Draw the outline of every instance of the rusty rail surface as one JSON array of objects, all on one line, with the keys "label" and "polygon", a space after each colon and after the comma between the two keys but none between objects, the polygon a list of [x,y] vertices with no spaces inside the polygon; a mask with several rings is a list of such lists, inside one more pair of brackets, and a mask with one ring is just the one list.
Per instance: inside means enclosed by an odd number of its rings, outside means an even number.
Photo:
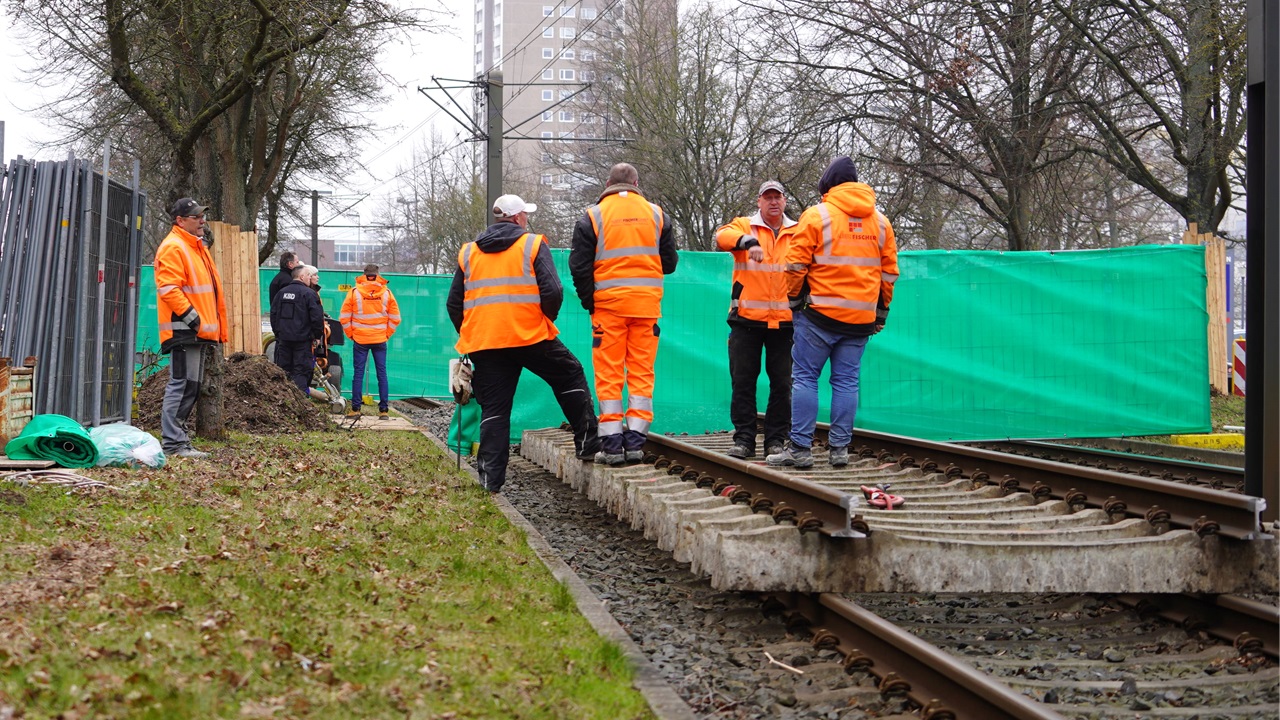
[{"label": "rusty rail surface", "polygon": [[[1029,492],[1037,498],[1060,498],[1072,505],[1098,507],[1109,513],[1145,518],[1152,524],[1191,529],[1202,535],[1216,534],[1238,540],[1270,539],[1262,529],[1261,516],[1267,502],[1261,498],[1088,467],[1081,467],[965,446],[858,429],[854,433],[850,449],[851,456],[875,457],[879,460],[1000,486],[1008,492]],[[820,423],[815,432],[815,441],[827,442],[828,425]]]},{"label": "rusty rail surface", "polygon": [[1028,456],[1051,461],[1155,478],[1167,481],[1209,486],[1215,489],[1243,492],[1244,472],[1241,468],[1109,450],[1034,440],[1003,440],[999,441],[965,442],[965,446],[982,448],[1000,452]]},{"label": "rusty rail surface", "polygon": [[792,476],[759,465],[736,459],[680,441],[674,437],[650,434],[645,447],[647,463],[701,487],[706,487],[734,502],[748,504],[754,512],[769,512],[777,522],[794,522],[802,532],[815,531],[832,537],[851,538],[866,538],[865,525],[860,518],[851,517],[852,495],[817,483]]},{"label": "rusty rail surface", "polygon": [[1261,652],[1273,658],[1280,656],[1280,609],[1274,605],[1235,595],[1202,596],[1192,595],[1159,594],[1155,595],[1116,595],[1117,601],[1142,613],[1152,613],[1177,623],[1188,629],[1199,629],[1214,637],[1230,643],[1242,653]]},{"label": "rusty rail surface", "polygon": [[920,707],[923,720],[1065,720],[1048,707],[1017,692],[998,680],[854,603],[835,594],[776,593],[770,596],[793,612],[805,618],[813,632],[813,645],[818,648],[835,650],[844,656],[845,671],[865,670],[877,678],[882,694],[902,693]]}]

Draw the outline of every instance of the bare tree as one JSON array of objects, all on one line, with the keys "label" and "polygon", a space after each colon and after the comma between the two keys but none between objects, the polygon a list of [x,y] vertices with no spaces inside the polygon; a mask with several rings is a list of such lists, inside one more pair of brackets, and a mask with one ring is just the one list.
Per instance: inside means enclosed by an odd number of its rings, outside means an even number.
[{"label": "bare tree", "polygon": [[[1231,170],[1242,162],[1241,144],[1245,133],[1245,0],[1194,0],[1165,4],[1150,0],[1119,0],[1076,2],[1055,1],[1056,8],[1078,31],[1081,45],[1089,51],[1094,62],[1072,87],[1074,99],[1095,130],[1099,141],[1090,149],[1130,180],[1151,192],[1204,232],[1215,231],[1232,202],[1238,185]],[[1180,172],[1170,173],[1152,158],[1173,157]],[[1158,154],[1147,152],[1151,145],[1159,146]]]}]

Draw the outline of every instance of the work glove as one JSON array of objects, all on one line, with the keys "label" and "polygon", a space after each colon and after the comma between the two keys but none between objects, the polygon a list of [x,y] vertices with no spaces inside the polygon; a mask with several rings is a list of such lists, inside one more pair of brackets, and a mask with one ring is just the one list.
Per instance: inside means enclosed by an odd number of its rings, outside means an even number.
[{"label": "work glove", "polygon": [[468,357],[449,360],[449,371],[450,389],[456,403],[460,405],[467,405],[472,396],[472,389],[473,367]]},{"label": "work glove", "polygon": [[193,306],[186,313],[179,317],[179,320],[188,326],[192,331],[198,331],[201,323],[201,318]]},{"label": "work glove", "polygon": [[887,308],[877,308],[876,313],[876,317],[873,334],[878,333],[883,330],[887,320],[888,310]]},{"label": "work glove", "polygon": [[796,311],[801,310],[804,305],[804,295],[799,295],[801,296],[788,297],[788,305],[791,310]]}]

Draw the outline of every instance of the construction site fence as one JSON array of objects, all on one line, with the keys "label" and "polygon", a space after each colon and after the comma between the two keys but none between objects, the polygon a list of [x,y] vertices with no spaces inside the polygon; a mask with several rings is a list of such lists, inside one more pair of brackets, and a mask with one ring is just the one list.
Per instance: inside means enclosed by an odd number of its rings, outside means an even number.
[{"label": "construction site fence", "polygon": [[[127,185],[91,166],[90,162],[69,157],[66,161],[32,161],[18,158],[7,163],[0,178],[0,357],[11,358],[15,367],[34,357],[33,400],[35,414],[57,413],[91,426],[130,418],[138,305],[138,273],[141,245],[141,223],[147,198],[139,187],[137,163]],[[109,147],[104,150],[104,167],[109,159]],[[155,303],[154,289],[148,301]]]},{"label": "construction site fence", "polygon": [[[900,253],[900,277],[885,330],[871,338],[863,359],[856,427],[938,440],[1133,436],[1209,430],[1205,248],[1188,244],[1063,252],[923,251]],[[655,432],[702,433],[729,429],[730,388],[727,347],[732,258],[728,253],[681,252],[678,270],[666,278],[654,394]],[[403,321],[387,349],[392,397],[448,397],[447,368],[457,337],[444,306],[452,276],[391,275],[386,276],[399,302]],[[567,295],[557,323],[561,339],[581,360],[591,381],[591,324],[568,283],[567,250],[552,251]],[[519,386],[512,423],[513,441],[524,428],[554,426],[564,420],[551,392],[541,380],[525,372]],[[326,312],[336,318],[357,273],[323,270],[321,295]],[[155,349],[154,311],[143,311],[138,334],[140,346]],[[819,419],[829,419],[830,390],[823,375]],[[344,391],[350,392],[351,345],[340,348],[347,370]],[[154,290],[143,273],[143,297],[154,303]],[[365,379],[365,393],[376,388],[371,365]],[[762,372],[758,395],[762,408],[768,387]],[[275,270],[263,269],[260,284],[265,290]]]}]

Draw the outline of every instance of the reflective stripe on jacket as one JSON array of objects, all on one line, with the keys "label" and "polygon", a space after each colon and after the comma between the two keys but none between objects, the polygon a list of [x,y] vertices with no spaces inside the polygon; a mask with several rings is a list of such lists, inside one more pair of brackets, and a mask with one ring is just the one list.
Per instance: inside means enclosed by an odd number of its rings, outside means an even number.
[{"label": "reflective stripe on jacket", "polygon": [[356,284],[344,301],[340,314],[340,321],[347,336],[360,345],[373,345],[385,342],[394,334],[401,320],[398,304],[388,287],[386,279],[380,276],[372,280],[361,274],[356,280]]},{"label": "reflective stripe on jacket", "polygon": [[502,252],[487,253],[480,250],[475,242],[466,243],[459,251],[458,260],[464,279],[463,319],[456,350],[463,354],[480,350],[521,347],[555,338],[559,331],[542,310],[540,294],[533,263],[545,237],[531,233],[526,233]]},{"label": "reflective stripe on jacket", "polygon": [[805,280],[809,282],[809,293],[806,299],[810,309],[845,325],[868,329],[876,323],[878,309],[887,310],[892,299],[894,284],[898,277],[897,249],[892,226],[875,208],[875,192],[864,183],[850,182],[833,187],[820,203],[804,212],[793,236],[787,258],[788,294],[794,296],[799,293]]},{"label": "reflective stripe on jacket", "polygon": [[594,267],[594,307],[629,317],[660,317],[660,304],[663,292],[663,273],[659,250],[664,218],[661,208],[634,192],[622,191],[605,197],[586,211],[597,239]]},{"label": "reflective stripe on jacket", "polygon": [[[157,306],[161,346],[162,352],[168,352],[172,346],[195,343],[201,341],[224,343],[228,341],[227,312],[219,274],[202,240],[175,225],[157,249],[154,264],[154,273],[158,299]],[[194,307],[200,318],[199,331],[194,331],[179,319]]]},{"label": "reflective stripe on jacket", "polygon": [[[733,285],[729,318],[730,322],[740,319],[760,323],[771,329],[776,329],[792,320],[787,298],[787,284],[784,272],[790,237],[798,223],[784,215],[777,237],[758,212],[749,217],[738,217],[720,228],[715,235],[718,249],[732,252],[734,257]],[[763,263],[750,260],[747,249],[738,247],[743,235],[753,235],[758,239],[765,254]]]}]

